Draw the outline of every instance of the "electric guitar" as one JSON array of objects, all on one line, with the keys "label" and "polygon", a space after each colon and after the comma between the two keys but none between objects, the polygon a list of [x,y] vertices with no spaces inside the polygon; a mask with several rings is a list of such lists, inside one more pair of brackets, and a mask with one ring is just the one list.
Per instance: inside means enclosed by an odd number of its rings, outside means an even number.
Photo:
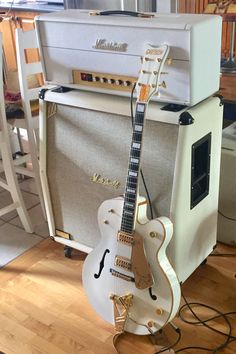
[{"label": "electric guitar", "polygon": [[169,218],[161,217],[148,221],[146,214],[147,201],[138,195],[141,154],[145,117],[148,104],[151,97],[159,92],[161,72],[170,48],[166,45],[158,47],[149,46],[142,60],[142,67],[136,87],[137,93],[137,99],[127,178],[124,196],[104,201],[98,211],[98,221],[102,237],[100,243],[87,257],[84,263],[82,276],[84,289],[90,303],[103,319],[115,325],[117,331],[121,332],[125,330],[132,333],[141,335],[153,333],[159,330],[175,316],[180,303],[180,287],[177,277],[166,256],[166,249],[171,239],[173,231],[173,226]]}]

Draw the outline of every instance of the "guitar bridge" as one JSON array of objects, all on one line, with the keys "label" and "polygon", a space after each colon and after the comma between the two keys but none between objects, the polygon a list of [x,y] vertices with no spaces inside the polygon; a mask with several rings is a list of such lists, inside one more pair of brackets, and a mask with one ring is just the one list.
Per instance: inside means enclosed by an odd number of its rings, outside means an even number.
[{"label": "guitar bridge", "polygon": [[114,316],[115,327],[116,331],[120,332],[124,332],[125,324],[128,318],[129,309],[132,305],[133,295],[131,294],[126,295],[122,296],[118,296],[114,294],[110,296],[110,298],[113,302]]}]

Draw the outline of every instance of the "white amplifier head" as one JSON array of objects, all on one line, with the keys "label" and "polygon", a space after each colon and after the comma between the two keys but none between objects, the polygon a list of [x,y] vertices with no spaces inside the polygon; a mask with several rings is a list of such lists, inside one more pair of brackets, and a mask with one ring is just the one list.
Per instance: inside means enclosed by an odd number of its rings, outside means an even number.
[{"label": "white amplifier head", "polygon": [[169,59],[166,63],[162,76],[162,84],[158,96],[154,96],[153,99],[162,102],[168,102],[186,105],[194,105],[218,91],[220,76],[221,35],[222,23],[221,17],[212,15],[176,14],[152,14],[150,18],[122,16],[94,16],[87,10],[77,10],[73,9],[36,16],[36,27],[41,56],[43,62],[45,79],[49,83],[80,89],[126,96],[130,95],[134,83],[137,79],[141,65],[141,58],[144,54],[146,43],[156,46],[167,44],[170,48]]}]

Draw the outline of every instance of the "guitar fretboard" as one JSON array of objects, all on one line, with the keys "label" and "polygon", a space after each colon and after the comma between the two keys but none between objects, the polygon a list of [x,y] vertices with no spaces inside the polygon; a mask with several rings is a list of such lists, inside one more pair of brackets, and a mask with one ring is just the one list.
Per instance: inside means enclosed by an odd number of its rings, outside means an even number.
[{"label": "guitar fretboard", "polygon": [[124,203],[122,215],[121,227],[121,231],[132,234],[134,230],[135,219],[137,198],[138,190],[138,185],[140,168],[140,164],[142,144],[144,123],[145,114],[146,108],[146,104],[137,102],[136,106],[135,119],[134,118],[132,140],[130,152],[128,170],[125,190]]}]

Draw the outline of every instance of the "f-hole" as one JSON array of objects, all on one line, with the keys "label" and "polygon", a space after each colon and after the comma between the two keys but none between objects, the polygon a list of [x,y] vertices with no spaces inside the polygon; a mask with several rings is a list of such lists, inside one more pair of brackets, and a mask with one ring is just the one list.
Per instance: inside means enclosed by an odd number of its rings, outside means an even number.
[{"label": "f-hole", "polygon": [[157,296],[156,295],[152,293],[152,289],[150,286],[149,290],[149,294],[152,300],[155,301],[157,300]]},{"label": "f-hole", "polygon": [[96,279],[98,279],[100,276],[104,267],[104,263],[106,255],[111,252],[110,251],[109,249],[106,249],[100,262],[99,270],[97,274],[95,272],[94,277]]}]

